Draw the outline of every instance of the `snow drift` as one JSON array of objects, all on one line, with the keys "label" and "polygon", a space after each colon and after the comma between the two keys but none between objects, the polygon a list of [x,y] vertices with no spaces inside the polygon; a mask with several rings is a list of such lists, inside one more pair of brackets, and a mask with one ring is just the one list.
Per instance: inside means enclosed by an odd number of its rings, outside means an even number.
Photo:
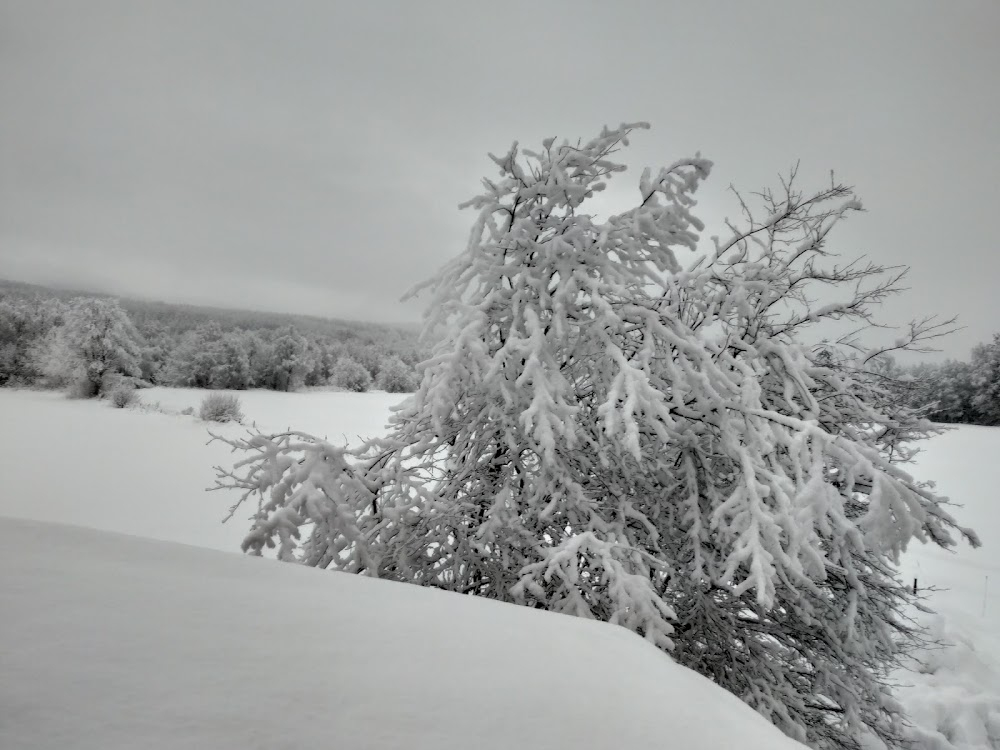
[{"label": "snow drift", "polygon": [[0,517],[3,574],[0,578],[0,706],[0,746],[24,750],[46,748],[291,748],[581,748],[779,749],[800,747],[735,698],[622,628],[438,591],[69,526]]}]

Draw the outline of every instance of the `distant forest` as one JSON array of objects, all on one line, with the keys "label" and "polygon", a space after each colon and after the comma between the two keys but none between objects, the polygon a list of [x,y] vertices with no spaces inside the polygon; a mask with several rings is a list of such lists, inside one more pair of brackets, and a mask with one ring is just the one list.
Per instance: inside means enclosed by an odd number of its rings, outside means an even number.
[{"label": "distant forest", "polygon": [[311,386],[331,385],[357,391],[378,388],[394,392],[412,391],[418,382],[414,365],[427,355],[418,341],[417,327],[391,326],[299,315],[171,304],[64,290],[0,279],[0,385],[67,387],[82,391],[79,395],[97,395],[108,387],[105,380],[127,378],[136,385],[161,385],[224,389],[262,388],[286,391]]}]

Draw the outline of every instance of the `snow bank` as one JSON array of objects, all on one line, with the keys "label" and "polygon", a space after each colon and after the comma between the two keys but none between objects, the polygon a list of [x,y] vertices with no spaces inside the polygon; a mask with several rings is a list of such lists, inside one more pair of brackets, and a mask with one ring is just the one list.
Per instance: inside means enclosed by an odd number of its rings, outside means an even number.
[{"label": "snow bank", "polygon": [[183,748],[428,748],[654,748],[771,750],[799,747],[735,698],[622,628],[438,591],[60,525],[1,518],[0,642],[11,646],[0,651],[0,747],[24,750],[71,747],[80,750]]}]

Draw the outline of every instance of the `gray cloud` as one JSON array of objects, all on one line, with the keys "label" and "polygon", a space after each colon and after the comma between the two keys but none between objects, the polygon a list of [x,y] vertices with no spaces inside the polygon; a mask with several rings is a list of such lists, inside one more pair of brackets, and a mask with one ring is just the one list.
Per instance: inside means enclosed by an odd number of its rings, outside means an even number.
[{"label": "gray cloud", "polygon": [[[1000,51],[991,36],[1000,21],[996,3],[710,4],[535,2],[482,3],[174,2],[0,0],[0,276],[81,286],[154,298],[386,320],[414,318],[420,305],[399,305],[399,295],[460,249],[471,217],[455,210],[491,169],[484,153],[551,135],[589,137],[603,124],[639,118],[653,122],[625,157],[633,166],[657,165],[699,150],[717,163],[702,202],[709,219],[734,210],[725,190],[731,182],[747,191],[775,182],[776,174],[801,158],[803,176],[816,183],[831,169],[857,187],[870,210],[840,235],[844,254],[867,252],[880,262],[912,265],[911,293],[887,306],[892,320],[929,313],[958,314],[967,328],[946,345],[956,357],[1000,327],[994,288],[1000,276],[1000,256],[992,248],[992,210],[999,202],[1000,147],[996,137]],[[623,202],[638,174],[630,174],[611,197]]]}]

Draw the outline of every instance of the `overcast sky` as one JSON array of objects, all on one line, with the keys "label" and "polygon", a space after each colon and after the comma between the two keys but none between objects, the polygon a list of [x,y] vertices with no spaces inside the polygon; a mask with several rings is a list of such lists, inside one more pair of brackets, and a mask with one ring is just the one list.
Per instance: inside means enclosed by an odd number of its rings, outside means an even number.
[{"label": "overcast sky", "polygon": [[826,182],[830,170],[857,188],[868,210],[833,239],[844,256],[867,254],[883,264],[909,264],[911,292],[886,308],[890,322],[927,314],[958,315],[966,329],[944,344],[947,354],[964,358],[973,344],[1000,330],[1000,262],[995,225],[1000,203],[1000,2],[757,3],[645,2],[332,2],[0,0],[0,277],[166,300],[388,321],[417,319],[421,304],[399,304],[398,297],[462,248],[472,216],[456,209],[493,170],[485,152],[504,150],[514,138],[529,146],[546,136],[590,137],[604,125],[642,119],[652,123],[624,156],[631,167],[612,196],[624,208],[641,170],[700,152],[716,164],[700,203],[710,224],[734,211],[724,192],[730,183],[748,191],[776,183],[778,174],[800,159],[803,185]]}]

